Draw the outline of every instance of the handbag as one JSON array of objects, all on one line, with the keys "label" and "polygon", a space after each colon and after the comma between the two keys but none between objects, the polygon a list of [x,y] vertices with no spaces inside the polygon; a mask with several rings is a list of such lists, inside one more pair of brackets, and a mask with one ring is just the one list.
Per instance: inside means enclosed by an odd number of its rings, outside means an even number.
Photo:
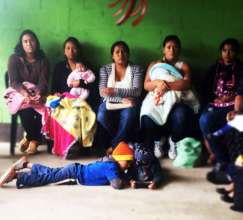
[{"label": "handbag", "polygon": [[133,104],[131,103],[115,102],[106,101],[106,109],[109,110],[119,110],[121,109],[133,107]]}]

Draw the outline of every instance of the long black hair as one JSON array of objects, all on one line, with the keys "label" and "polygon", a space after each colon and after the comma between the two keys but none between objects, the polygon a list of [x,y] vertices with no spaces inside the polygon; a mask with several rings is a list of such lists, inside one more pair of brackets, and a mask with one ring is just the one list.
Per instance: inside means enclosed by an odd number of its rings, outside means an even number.
[{"label": "long black hair", "polygon": [[[64,41],[63,46],[64,51],[65,49],[65,47],[68,42],[72,43],[73,44],[74,44],[77,49],[77,54],[76,61],[81,61],[81,45],[78,39],[74,37],[71,36],[69,37]],[[65,57],[66,59],[66,56]]]},{"label": "long black hair", "polygon": [[230,45],[234,48],[233,49],[236,53],[237,54],[239,53],[240,49],[240,45],[238,40],[234,38],[228,38],[226,39],[222,42],[221,43],[219,47],[220,51],[222,51],[222,50],[226,44],[229,45]]},{"label": "long black hair", "polygon": [[23,48],[22,39],[24,35],[29,35],[35,39],[36,43],[36,49],[34,55],[34,56],[36,59],[40,59],[44,57],[45,57],[45,55],[43,51],[42,51],[40,47],[40,43],[38,38],[35,33],[31,30],[27,29],[28,30],[24,30],[20,35],[19,40],[16,46],[15,47],[15,54],[21,57],[24,57],[25,56],[25,52]]}]

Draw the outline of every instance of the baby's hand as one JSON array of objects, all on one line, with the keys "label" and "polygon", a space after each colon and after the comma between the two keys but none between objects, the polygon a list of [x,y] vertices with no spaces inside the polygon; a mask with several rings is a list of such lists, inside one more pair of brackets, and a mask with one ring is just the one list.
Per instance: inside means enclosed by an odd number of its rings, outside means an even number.
[{"label": "baby's hand", "polygon": [[155,105],[159,105],[160,104],[161,96],[161,95],[157,88],[154,90],[154,99]]},{"label": "baby's hand", "polygon": [[101,91],[101,95],[104,96],[108,96],[113,94],[114,92],[114,88],[113,88],[107,87],[109,88],[103,88]]},{"label": "baby's hand", "polygon": [[80,81],[78,80],[72,80],[70,84],[70,87],[73,88],[78,88],[80,85]]}]

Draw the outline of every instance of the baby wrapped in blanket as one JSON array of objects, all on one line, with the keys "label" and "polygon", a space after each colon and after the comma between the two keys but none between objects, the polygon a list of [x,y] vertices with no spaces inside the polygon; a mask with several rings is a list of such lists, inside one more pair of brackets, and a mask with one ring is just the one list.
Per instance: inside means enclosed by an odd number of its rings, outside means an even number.
[{"label": "baby wrapped in blanket", "polygon": [[71,86],[70,94],[75,96],[79,96],[82,100],[88,99],[87,98],[89,95],[89,90],[84,88],[78,87],[73,86],[72,81],[81,80],[86,84],[87,84],[91,83],[95,81],[95,74],[89,69],[83,70],[79,64],[77,64],[76,67],[76,69],[70,73],[67,79],[67,83],[70,88]]},{"label": "baby wrapped in blanket", "polygon": [[[166,122],[169,114],[174,104],[178,102],[182,102],[188,105],[193,109],[195,113],[199,111],[199,103],[197,99],[191,90],[181,91],[170,90],[166,91],[162,97],[158,97],[156,89],[148,93],[144,100],[142,105],[140,115],[140,119],[144,115],[146,115],[153,119],[158,125],[164,125]],[[151,67],[149,74],[151,80],[163,80],[169,82],[173,82],[182,79],[183,75],[173,66],[166,63],[158,63]]]}]

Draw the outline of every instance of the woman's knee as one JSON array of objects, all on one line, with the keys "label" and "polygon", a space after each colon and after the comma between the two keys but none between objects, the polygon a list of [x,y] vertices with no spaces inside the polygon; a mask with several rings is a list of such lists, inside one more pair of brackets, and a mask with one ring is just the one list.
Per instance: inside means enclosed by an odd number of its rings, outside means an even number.
[{"label": "woman's knee", "polygon": [[199,119],[199,125],[201,130],[204,131],[208,128],[210,123],[213,118],[210,116],[212,115],[207,112],[206,112],[202,113],[202,114]]},{"label": "woman's knee", "polygon": [[173,121],[178,121],[179,123],[179,121],[183,123],[189,120],[192,120],[193,116],[193,111],[190,109],[191,108],[183,104],[178,104],[172,109],[171,113],[171,117]]},{"label": "woman's knee", "polygon": [[101,123],[105,121],[106,119],[107,110],[105,104],[106,103],[102,103],[99,107],[97,114],[97,121]]},{"label": "woman's knee", "polygon": [[123,110],[122,110],[120,114],[121,114],[121,119],[125,121],[130,122],[134,121],[135,124],[135,122],[138,118],[138,113],[135,108],[128,108]]},{"label": "woman's knee", "polygon": [[146,128],[153,127],[154,123],[153,121],[149,116],[143,115],[141,118],[141,126],[142,128]]}]

